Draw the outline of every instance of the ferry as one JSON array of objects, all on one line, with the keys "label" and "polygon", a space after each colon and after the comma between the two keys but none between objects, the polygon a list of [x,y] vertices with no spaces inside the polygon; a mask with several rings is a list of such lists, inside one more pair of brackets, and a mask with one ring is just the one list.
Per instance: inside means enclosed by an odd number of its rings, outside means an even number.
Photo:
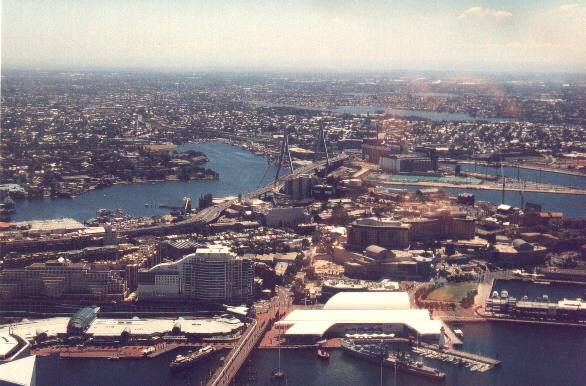
[{"label": "ferry", "polygon": [[214,347],[208,345],[203,347],[197,351],[189,353],[185,355],[178,354],[175,359],[171,362],[169,366],[171,370],[178,370],[186,368],[207,356],[211,354],[215,351]]}]

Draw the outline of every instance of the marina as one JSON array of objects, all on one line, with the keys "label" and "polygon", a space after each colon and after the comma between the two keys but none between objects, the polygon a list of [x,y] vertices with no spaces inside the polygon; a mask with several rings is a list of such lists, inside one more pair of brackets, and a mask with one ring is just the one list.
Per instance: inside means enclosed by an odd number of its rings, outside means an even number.
[{"label": "marina", "polygon": [[[511,323],[484,323],[464,323],[461,327],[465,335],[463,350],[470,353],[479,353],[486,358],[497,358],[503,363],[488,370],[480,371],[480,365],[472,372],[473,366],[467,366],[435,358],[421,357],[425,365],[434,367],[446,374],[445,385],[473,385],[485,386],[497,384],[529,384],[539,386],[558,384],[576,386],[580,385],[571,374],[586,374],[579,359],[574,355],[586,355],[586,350],[581,343],[586,337],[586,330],[577,330],[571,327],[561,329],[548,326],[521,326]],[[380,365],[357,359],[346,354],[341,350],[330,350],[331,357],[327,364],[316,360],[314,349],[282,350],[284,369],[287,374],[289,384],[302,384],[312,386],[334,384],[341,385],[355,385],[380,384]],[[271,371],[276,364],[276,353],[271,350],[258,350],[253,353],[247,366],[242,370],[237,379],[243,384],[255,385],[278,384],[268,381]],[[433,385],[438,383],[425,378],[397,372],[397,385]],[[392,367],[383,366],[383,385],[394,385],[394,372]],[[255,368],[254,380],[250,380],[246,377],[248,368]],[[549,355],[560,347],[566,348],[560,355]],[[544,347],[536,351],[531,347],[535,344],[540,344]],[[549,338],[543,341],[544,333]],[[550,365],[542,366],[546,362]]]}]

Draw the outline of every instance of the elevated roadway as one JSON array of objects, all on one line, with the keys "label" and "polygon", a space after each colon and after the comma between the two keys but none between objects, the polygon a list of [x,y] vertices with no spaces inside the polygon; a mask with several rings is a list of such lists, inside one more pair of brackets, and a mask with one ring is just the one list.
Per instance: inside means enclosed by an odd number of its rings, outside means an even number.
[{"label": "elevated roadway", "polygon": [[[119,232],[123,235],[134,237],[149,235],[160,235],[195,231],[217,220],[223,211],[227,209],[239,200],[234,199],[203,209],[187,219],[175,223],[125,230]],[[279,191],[285,184],[289,180],[296,176],[312,172],[325,166],[327,162],[326,160],[321,160],[295,170],[291,173],[281,177],[277,180],[266,185],[252,192],[242,195],[242,200],[247,200],[255,198],[271,191]],[[335,164],[348,158],[347,154],[343,153],[330,159],[330,164]]]}]

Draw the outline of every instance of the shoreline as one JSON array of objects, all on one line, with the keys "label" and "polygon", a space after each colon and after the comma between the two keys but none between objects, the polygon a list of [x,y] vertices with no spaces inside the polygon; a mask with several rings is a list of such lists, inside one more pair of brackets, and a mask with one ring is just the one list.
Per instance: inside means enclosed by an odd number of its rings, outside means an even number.
[{"label": "shoreline", "polygon": [[[580,172],[561,169],[548,167],[542,167],[534,165],[528,164],[516,165],[509,162],[503,162],[504,167],[516,168],[517,166],[521,169],[533,170],[538,171],[542,171],[566,175],[569,175],[586,178],[586,174]],[[454,164],[459,163],[472,165],[477,164],[480,166],[487,166],[486,163],[481,164],[471,161],[463,160],[456,160],[452,161],[444,161],[444,163],[450,164]]]},{"label": "shoreline", "polygon": [[[370,180],[369,182],[379,185],[402,186],[418,186],[432,188],[446,188],[455,189],[478,190],[503,191],[502,187],[495,187],[483,185],[465,185],[436,182],[422,182],[412,181],[408,182],[390,181]],[[505,188],[504,190],[510,192],[517,192],[521,191],[524,192],[550,194],[558,194],[582,196],[586,195],[586,190],[571,189],[559,190],[546,190],[532,189],[532,188],[520,190],[520,189]]]}]

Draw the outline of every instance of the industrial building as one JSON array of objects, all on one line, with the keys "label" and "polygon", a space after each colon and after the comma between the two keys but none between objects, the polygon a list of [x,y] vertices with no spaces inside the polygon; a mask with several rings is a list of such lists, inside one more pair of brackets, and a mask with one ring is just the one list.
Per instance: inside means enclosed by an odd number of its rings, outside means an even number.
[{"label": "industrial building", "polygon": [[384,172],[391,173],[403,173],[426,172],[438,169],[437,160],[435,161],[425,156],[420,156],[412,154],[397,154],[395,155],[384,155],[379,157],[379,166]]},{"label": "industrial building", "polygon": [[390,278],[396,280],[421,280],[425,279],[429,276],[431,269],[432,258],[428,257],[409,251],[392,251],[375,245],[366,248],[363,255],[357,255],[348,261],[344,262],[345,275],[351,278],[367,279],[376,280],[383,278]]},{"label": "industrial building", "polygon": [[581,299],[570,300],[564,299],[556,302],[552,302],[546,297],[540,300],[531,301],[525,297],[520,300],[513,297],[503,296],[501,298],[496,290],[486,302],[486,311],[496,315],[503,315],[509,317],[523,319],[553,320],[579,322],[586,321],[586,303]]},{"label": "industrial building", "polygon": [[36,377],[36,356],[28,356],[8,363],[0,364],[0,386],[34,386],[37,384]]},{"label": "industrial building", "polygon": [[511,267],[539,264],[544,262],[547,251],[546,247],[536,244],[529,243],[521,239],[516,239],[509,243],[496,243],[494,246],[495,253],[494,254],[495,258],[501,265]]},{"label": "industrial building", "polygon": [[294,200],[301,200],[310,198],[312,191],[312,187],[318,183],[318,179],[315,175],[303,174],[287,180],[285,187],[285,192]]},{"label": "industrial building", "polygon": [[[122,339],[143,339],[172,334],[176,336],[197,337],[221,336],[238,333],[245,324],[238,319],[229,315],[225,315],[210,317],[180,317],[176,319],[170,318],[140,318],[136,317],[127,319],[113,318],[102,318],[84,319],[83,324],[78,323],[79,314],[86,312],[84,308],[70,318],[66,317],[57,317],[44,319],[26,320],[8,325],[0,325],[0,352],[8,353],[14,351],[18,343],[15,338],[11,339],[7,337],[18,337],[29,342],[66,337],[72,335],[82,335],[90,337],[94,340],[111,341]],[[69,326],[75,326],[81,328],[71,330]]]},{"label": "industrial building", "polygon": [[392,248],[401,249],[409,247],[409,225],[405,225],[398,221],[386,218],[382,219],[372,217],[370,218],[363,218],[355,220],[348,228],[348,237],[347,242],[350,247],[363,249],[371,245],[377,245],[386,248]]},{"label": "industrial building", "polygon": [[444,211],[425,213],[419,217],[407,218],[399,221],[388,218],[377,218],[373,217],[357,219],[349,225],[347,244],[351,249],[364,249],[372,244],[391,249],[404,249],[414,242],[428,242],[445,239],[459,240],[464,239],[472,239],[475,234],[475,221],[464,213]]},{"label": "industrial building", "polygon": [[275,325],[285,329],[284,335],[286,340],[291,343],[313,343],[325,338],[342,337],[347,334],[364,333],[395,334],[401,336],[416,336],[421,340],[436,343],[442,343],[442,322],[438,320],[432,320],[428,310],[411,308],[408,294],[404,292],[342,292],[335,295],[324,305],[323,309],[315,309],[309,310],[303,309],[295,310]]},{"label": "industrial building", "polygon": [[247,303],[253,299],[253,289],[254,269],[252,260],[239,257],[224,246],[214,245],[207,248],[200,248],[193,254],[188,255],[175,262],[159,264],[147,270],[141,270],[138,274],[138,300],[191,300],[209,303]]},{"label": "industrial building", "polygon": [[126,284],[124,280],[116,271],[104,269],[94,268],[89,263],[72,263],[65,259],[61,258],[44,263],[36,263],[24,268],[5,269],[0,274],[0,298],[5,300],[28,297],[37,297],[84,302],[122,301],[126,293]]},{"label": "industrial building", "polygon": [[265,221],[267,226],[272,227],[294,226],[299,224],[308,222],[310,220],[310,216],[306,212],[304,207],[290,207],[278,208],[279,207],[269,209],[265,216]]},{"label": "industrial building", "polygon": [[463,239],[470,239],[474,238],[475,232],[475,220],[462,212],[452,212],[445,210],[439,210],[434,212],[424,213],[420,218],[409,218],[402,220],[402,223],[410,226],[409,236],[410,242],[418,241],[425,242],[446,239],[458,240]]}]

